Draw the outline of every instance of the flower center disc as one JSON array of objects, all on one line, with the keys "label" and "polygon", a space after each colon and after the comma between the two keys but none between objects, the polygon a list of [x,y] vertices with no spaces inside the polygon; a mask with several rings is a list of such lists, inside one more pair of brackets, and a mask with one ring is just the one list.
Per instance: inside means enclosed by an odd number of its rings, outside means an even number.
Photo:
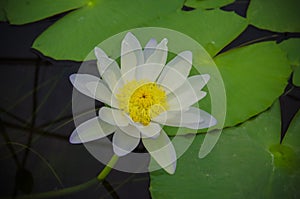
[{"label": "flower center disc", "polygon": [[134,122],[138,122],[146,126],[150,123],[151,119],[157,116],[168,109],[168,105],[166,99],[166,94],[162,87],[161,87],[154,82],[138,81],[134,80],[129,82],[122,87],[117,95],[117,98],[119,102],[119,108],[129,114]]}]

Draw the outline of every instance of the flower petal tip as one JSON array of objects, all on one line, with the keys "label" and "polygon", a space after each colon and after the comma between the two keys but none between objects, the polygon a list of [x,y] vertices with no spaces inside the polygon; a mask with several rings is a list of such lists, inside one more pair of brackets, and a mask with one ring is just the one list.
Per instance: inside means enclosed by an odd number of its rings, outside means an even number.
[{"label": "flower petal tip", "polygon": [[76,78],[76,74],[71,74],[69,77],[70,82],[74,85],[74,82]]},{"label": "flower petal tip", "polygon": [[168,40],[169,39],[165,38],[160,42],[162,43],[166,45],[167,45],[168,41]]},{"label": "flower petal tip", "polygon": [[208,74],[203,74],[202,77],[205,83],[209,83],[208,82],[210,79],[210,75]]},{"label": "flower petal tip", "polygon": [[175,173],[176,169],[176,160],[175,162],[168,166],[163,168],[168,174],[173,175]]},{"label": "flower petal tip", "polygon": [[217,119],[212,116],[211,117],[211,118],[209,126],[211,127],[216,125],[217,123]]},{"label": "flower petal tip", "polygon": [[146,50],[148,48],[153,49],[157,46],[157,42],[155,38],[151,38],[146,45],[145,48]]},{"label": "flower petal tip", "polygon": [[128,32],[127,32],[124,38],[124,40],[127,38],[134,37],[134,38],[136,37],[132,34],[134,33]]},{"label": "flower petal tip", "polygon": [[187,62],[191,65],[192,63],[192,52],[187,50],[188,51],[183,51],[178,54],[177,56],[181,59],[186,61]]},{"label": "flower petal tip", "polygon": [[81,144],[82,142],[80,139],[76,130],[74,130],[69,138],[69,142],[72,144]]},{"label": "flower petal tip", "polygon": [[97,59],[101,59],[99,58],[103,57],[107,58],[108,57],[104,51],[100,48],[99,47],[95,47],[94,50],[95,55]]}]

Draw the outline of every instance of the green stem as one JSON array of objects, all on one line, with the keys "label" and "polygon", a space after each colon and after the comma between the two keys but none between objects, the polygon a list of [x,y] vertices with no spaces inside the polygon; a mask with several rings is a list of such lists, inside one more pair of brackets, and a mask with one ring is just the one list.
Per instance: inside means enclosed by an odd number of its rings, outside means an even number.
[{"label": "green stem", "polygon": [[114,154],[111,159],[105,167],[97,177],[98,180],[100,181],[104,180],[116,163],[118,159],[118,156]]},{"label": "green stem", "polygon": [[70,194],[81,191],[88,188],[93,185],[98,183],[103,182],[103,181],[107,176],[116,163],[118,159],[118,156],[114,154],[111,159],[105,167],[97,177],[98,178],[94,178],[84,183],[70,187],[58,190],[54,190],[52,191],[34,194],[20,196],[16,198],[20,199],[38,199],[55,197],[62,196],[69,194]]}]

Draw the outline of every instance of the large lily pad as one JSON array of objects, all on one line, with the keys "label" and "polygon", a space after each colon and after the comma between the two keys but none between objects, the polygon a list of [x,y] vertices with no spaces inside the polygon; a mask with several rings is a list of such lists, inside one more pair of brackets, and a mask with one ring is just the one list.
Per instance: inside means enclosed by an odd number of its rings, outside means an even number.
[{"label": "large lily pad", "polygon": [[257,27],[273,31],[280,32],[300,32],[300,25],[299,21],[300,15],[299,9],[300,5],[300,1],[298,0],[251,0],[248,8],[247,15],[248,20],[249,19],[250,23]]},{"label": "large lily pad", "polygon": [[299,86],[300,86],[300,46],[300,39],[296,38],[292,38],[294,39],[289,39],[282,42],[279,45],[287,54],[291,67],[292,65],[293,71],[293,84]]},{"label": "large lily pad", "polygon": [[[151,183],[150,188],[151,194],[153,199],[164,198],[219,198],[221,195],[223,199],[247,198],[264,198],[268,199],[285,198],[300,198],[300,134],[298,133],[300,129],[300,113],[296,116],[291,125],[284,140],[282,145],[279,144],[280,140],[280,111],[279,104],[277,101],[274,106],[268,111],[263,113],[256,118],[241,125],[242,126],[225,129],[217,145],[210,155],[203,159],[197,159],[199,146],[203,140],[204,135],[198,134],[192,145],[178,161],[177,168],[174,175],[170,175],[161,170],[151,173]],[[183,140],[187,138],[182,137]]]},{"label": "large lily pad", "polygon": [[218,8],[229,4],[234,2],[234,0],[187,0],[185,3],[186,6],[194,8],[200,8],[205,9]]},{"label": "large lily pad", "polygon": [[8,19],[11,24],[15,24],[17,25],[24,24],[37,21],[57,14],[71,10],[81,7],[85,5],[86,6],[90,5],[88,0],[71,0],[73,1],[65,0],[9,0],[6,9]]},{"label": "large lily pad", "polygon": [[[169,0],[143,2],[145,1],[138,1],[134,3],[128,0],[116,0],[114,1],[102,1],[91,6],[87,7],[83,7],[68,14],[50,27],[36,39],[33,45],[34,48],[40,51],[45,55],[57,59],[64,59],[82,61],[89,52],[100,42],[117,33],[137,27],[152,26],[158,26],[166,28],[171,28],[182,32],[190,36],[200,42],[211,55],[215,55],[242,32],[246,28],[247,24],[246,20],[233,13],[230,13],[218,10],[210,11],[202,11],[196,10],[189,12],[180,11],[183,3],[179,0],[170,2]],[[54,46],[53,40],[60,44]]]},{"label": "large lily pad", "polygon": [[242,122],[270,107],[274,100],[282,94],[288,82],[287,81],[291,72],[288,61],[285,55],[277,45],[273,42],[263,42],[243,47],[232,50],[219,55],[214,60],[217,66],[218,66],[223,78],[225,86],[227,98],[227,113],[225,126],[232,126]]},{"label": "large lily pad", "polygon": [[7,1],[8,0],[1,0],[0,3],[0,21],[6,21],[6,14],[4,9],[6,5]]},{"label": "large lily pad", "polygon": [[300,67],[298,67],[294,69],[293,74],[293,84],[297,86],[300,86]]},{"label": "large lily pad", "polygon": [[201,44],[207,51],[211,56],[215,56],[219,52],[227,45],[237,37],[248,25],[245,19],[232,12],[227,12],[218,9],[214,10],[206,11],[201,10],[197,10],[186,12],[179,11],[171,14],[163,18],[156,20],[148,25],[155,26],[159,26],[176,30],[185,34],[191,37]]},{"label": "large lily pad", "polygon": [[287,40],[286,40],[280,43],[279,45],[282,49],[283,50],[287,53],[287,56],[289,60],[291,66],[295,67],[299,67],[300,65],[300,39],[298,38],[292,38]]}]

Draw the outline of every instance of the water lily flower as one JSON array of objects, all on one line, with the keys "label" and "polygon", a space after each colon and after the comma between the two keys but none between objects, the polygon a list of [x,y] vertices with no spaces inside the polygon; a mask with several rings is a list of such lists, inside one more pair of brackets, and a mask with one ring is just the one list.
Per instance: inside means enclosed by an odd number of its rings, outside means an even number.
[{"label": "water lily flower", "polygon": [[208,113],[198,108],[192,106],[204,97],[207,93],[201,90],[206,84],[210,77],[208,74],[198,75],[188,77],[190,71],[192,66],[192,53],[189,51],[180,52],[176,57],[166,64],[168,52],[167,41],[166,37],[159,44],[154,38],[148,42],[143,50],[140,43],[134,35],[129,32],[126,35],[121,44],[121,67],[119,67],[116,61],[108,57],[106,53],[101,49],[96,47],[94,51],[97,59],[97,66],[100,74],[100,78],[89,74],[74,74],[70,76],[70,81],[77,90],[86,95],[102,102],[108,105],[100,108],[98,116],[87,121],[78,126],[73,132],[70,138],[70,143],[82,143],[102,138],[113,133],[114,133],[112,141],[114,153],[118,156],[123,156],[129,153],[135,149],[141,140],[146,149],[162,168],[172,175],[175,172],[177,159],[175,150],[173,145],[163,128],[164,125],[178,127],[183,127],[193,129],[207,128],[216,124],[216,119]]}]

